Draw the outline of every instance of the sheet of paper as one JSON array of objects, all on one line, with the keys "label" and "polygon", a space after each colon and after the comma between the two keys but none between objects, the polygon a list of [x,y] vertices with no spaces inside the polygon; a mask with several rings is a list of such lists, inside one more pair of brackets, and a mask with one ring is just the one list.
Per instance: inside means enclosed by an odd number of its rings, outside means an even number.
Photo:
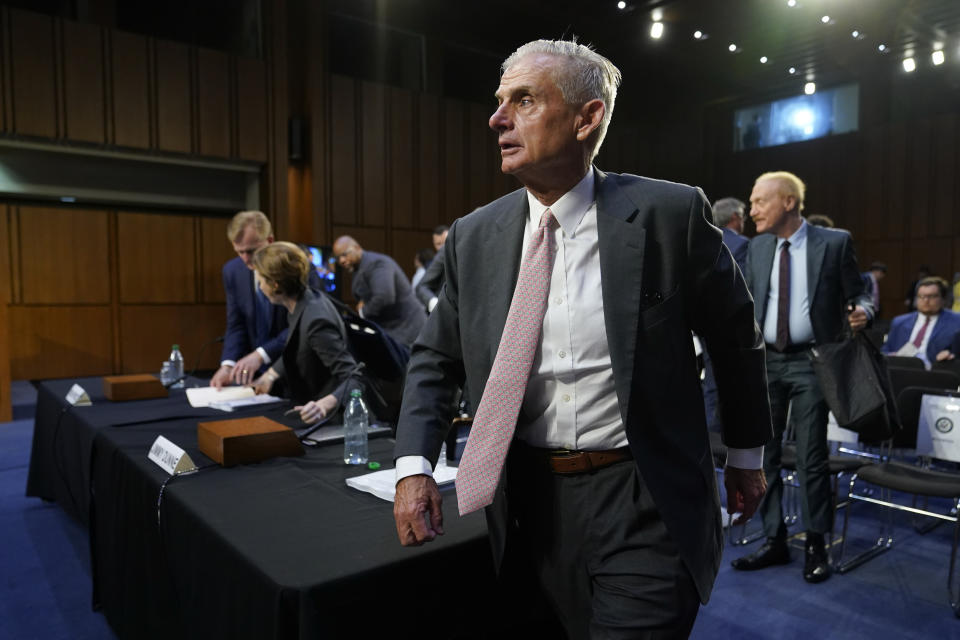
[{"label": "sheet of paper", "polygon": [[193,407],[208,407],[210,403],[215,401],[219,402],[232,400],[242,398],[249,398],[256,395],[251,387],[243,386],[231,386],[220,389],[212,387],[206,387],[188,388],[186,392],[189,403]]},{"label": "sheet of paper", "polygon": [[208,406],[211,408],[231,412],[237,408],[285,401],[283,398],[278,397],[267,394],[249,396],[225,400],[216,399],[211,401]]},{"label": "sheet of paper", "polygon": [[[396,474],[395,469],[386,469],[346,479],[346,484],[351,487],[371,494],[388,501],[393,501],[395,494],[395,482]],[[450,466],[438,466],[434,471],[434,478],[440,486],[454,482],[458,467]]]}]

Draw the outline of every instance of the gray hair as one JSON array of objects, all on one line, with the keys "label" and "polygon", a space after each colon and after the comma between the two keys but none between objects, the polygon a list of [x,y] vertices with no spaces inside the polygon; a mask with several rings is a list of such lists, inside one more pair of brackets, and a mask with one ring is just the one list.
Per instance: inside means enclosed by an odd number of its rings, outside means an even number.
[{"label": "gray hair", "polygon": [[726,226],[731,220],[735,214],[744,217],[745,207],[745,203],[733,197],[718,199],[712,206],[713,212],[714,223],[717,227],[722,228]]},{"label": "gray hair", "polygon": [[505,72],[525,56],[539,54],[555,56],[562,59],[563,63],[554,67],[553,80],[561,92],[566,104],[574,106],[581,106],[594,99],[600,99],[605,105],[605,114],[591,141],[590,156],[591,163],[599,151],[613,114],[617,90],[621,80],[621,73],[610,61],[587,46],[574,41],[554,40],[537,40],[521,46],[502,63],[501,74]]}]

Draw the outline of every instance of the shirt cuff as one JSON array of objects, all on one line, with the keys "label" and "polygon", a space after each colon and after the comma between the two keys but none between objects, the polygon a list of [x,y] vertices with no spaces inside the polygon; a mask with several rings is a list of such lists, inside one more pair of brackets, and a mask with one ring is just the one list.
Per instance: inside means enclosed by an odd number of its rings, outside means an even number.
[{"label": "shirt cuff", "polygon": [[733,448],[728,447],[726,465],[740,469],[761,469],[762,465],[764,446],[749,448],[745,449]]},{"label": "shirt cuff", "polygon": [[269,365],[272,361],[263,347],[257,347],[256,352],[262,357],[264,365]]},{"label": "shirt cuff", "polygon": [[428,312],[432,312],[438,301],[438,297],[432,297],[428,303],[427,308]]},{"label": "shirt cuff", "polygon": [[397,457],[395,468],[396,474],[395,484],[404,478],[414,475],[426,475],[433,478],[432,470],[432,466],[427,458],[415,455]]},{"label": "shirt cuff", "polygon": [[233,367],[236,365],[236,361],[232,360],[222,360],[220,364],[222,368],[222,366],[226,366]]}]

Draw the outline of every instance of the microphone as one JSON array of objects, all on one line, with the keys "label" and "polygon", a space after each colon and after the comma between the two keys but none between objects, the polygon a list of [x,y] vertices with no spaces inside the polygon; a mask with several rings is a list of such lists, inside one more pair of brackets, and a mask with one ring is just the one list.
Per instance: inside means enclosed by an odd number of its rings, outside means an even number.
[{"label": "microphone", "polygon": [[193,375],[197,370],[202,359],[202,356],[207,348],[212,344],[217,343],[222,343],[225,339],[225,335],[221,335],[207,341],[202,345],[193,367],[189,372],[163,385],[165,389],[169,389],[174,385]]}]

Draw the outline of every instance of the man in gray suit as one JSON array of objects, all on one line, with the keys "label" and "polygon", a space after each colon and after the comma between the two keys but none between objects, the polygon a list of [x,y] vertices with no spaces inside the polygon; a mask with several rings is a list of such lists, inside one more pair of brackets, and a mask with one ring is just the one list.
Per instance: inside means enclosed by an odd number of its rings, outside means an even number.
[{"label": "man in gray suit", "polygon": [[377,323],[399,344],[410,347],[423,326],[426,316],[424,309],[415,296],[408,280],[398,264],[389,256],[371,251],[365,251],[356,240],[349,236],[340,236],[333,245],[333,252],[340,265],[353,273],[352,294],[358,302],[357,309],[363,317]]},{"label": "man in gray suit", "polygon": [[809,583],[821,582],[831,576],[823,535],[832,529],[833,507],[830,485],[827,437],[828,408],[807,354],[812,346],[840,340],[844,331],[844,317],[854,331],[864,327],[873,311],[869,296],[864,293],[850,233],[809,224],[800,216],[804,206],[805,184],[792,173],[782,171],[763,174],[757,179],[751,195],[751,216],[760,234],[749,243],[745,277],[754,296],[757,322],[762,327],[767,349],[767,371],[775,437],[764,452],[764,469],[769,489],[760,508],[767,540],[757,551],[733,562],[735,570],[755,570],[790,561],[782,512],[781,441],[786,426],[788,405],[796,433],[798,478],[800,485],[802,521],[806,530],[804,576]]},{"label": "man in gray suit", "polygon": [[[687,634],[716,577],[722,544],[721,516],[690,331],[703,335],[714,362],[724,407],[725,441],[732,453],[725,478],[732,510],[752,514],[763,492],[762,447],[771,435],[761,339],[746,286],[710,217],[710,207],[699,190],[681,185],[600,171],[592,166],[613,111],[619,72],[609,61],[583,45],[562,41],[536,41],[523,46],[504,62],[496,110],[488,122],[498,136],[503,172],[518,176],[524,187],[454,222],[443,250],[447,282],[412,352],[397,435],[396,525],[402,545],[420,545],[443,533],[442,498],[430,473],[450,424],[444,420],[456,385],[465,382],[477,412],[457,478],[457,495],[464,512],[484,504],[496,566],[525,563],[535,575],[570,637],[642,637],[654,631],[673,638]],[[503,382],[496,373],[513,367],[500,356],[514,347],[516,310],[527,303],[530,285],[542,293],[541,319],[520,327],[524,342],[533,335],[531,363],[514,388],[522,397],[501,433],[488,435],[481,416],[497,413],[500,397],[487,387]],[[482,467],[490,492],[470,507],[463,507],[473,477],[463,477],[472,453],[498,445],[508,447],[508,461]],[[544,243],[556,252],[543,278],[529,278]]]}]

